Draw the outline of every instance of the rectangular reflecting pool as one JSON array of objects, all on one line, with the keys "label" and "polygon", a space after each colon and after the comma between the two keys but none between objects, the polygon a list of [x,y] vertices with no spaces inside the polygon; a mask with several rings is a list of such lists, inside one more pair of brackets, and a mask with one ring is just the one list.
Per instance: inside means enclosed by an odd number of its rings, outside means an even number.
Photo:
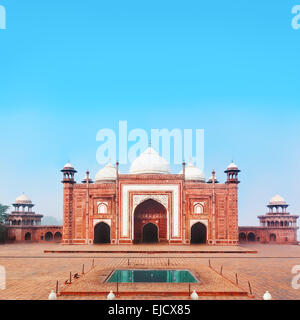
[{"label": "rectangular reflecting pool", "polygon": [[112,283],[135,283],[139,282],[158,283],[194,283],[198,282],[194,276],[187,270],[115,270],[112,274],[108,279],[107,282]]}]

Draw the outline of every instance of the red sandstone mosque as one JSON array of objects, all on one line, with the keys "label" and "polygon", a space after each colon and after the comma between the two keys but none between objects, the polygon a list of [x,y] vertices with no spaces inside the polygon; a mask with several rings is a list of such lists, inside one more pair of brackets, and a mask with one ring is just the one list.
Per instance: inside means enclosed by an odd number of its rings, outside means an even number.
[{"label": "red sandstone mosque", "polygon": [[96,174],[95,183],[90,179],[88,171],[85,180],[78,184],[74,180],[75,170],[72,165],[68,164],[62,169],[64,190],[63,203],[63,244],[82,244],[103,243],[122,244],[145,243],[156,242],[174,244],[205,243],[212,245],[236,245],[238,241],[238,175],[240,171],[234,163],[230,164],[226,171],[228,180],[223,184],[217,182],[214,171],[211,178],[206,184],[204,175],[201,170],[191,163],[187,165],[183,164],[182,172],[172,175],[169,164],[155,151],[150,147],[133,162],[129,174],[119,174],[118,163],[114,167],[110,162]]},{"label": "red sandstone mosque", "polygon": [[240,242],[253,241],[264,243],[297,244],[297,222],[298,216],[289,214],[287,210],[288,206],[284,199],[278,195],[272,198],[268,206],[269,212],[265,215],[259,216],[260,222],[260,227],[238,227],[238,175],[240,171],[234,163],[230,164],[225,171],[227,178],[226,183],[221,183],[216,179],[214,170],[211,177],[207,182],[202,171],[191,163],[187,165],[183,163],[181,172],[177,174],[171,173],[170,166],[156,151],[150,147],[133,162],[129,174],[120,174],[118,163],[114,166],[110,162],[98,172],[95,178],[95,183],[89,176],[89,171],[82,183],[76,183],[75,176],[77,172],[71,164],[66,164],[62,170],[63,176],[63,226],[41,226],[42,215],[32,212],[33,203],[24,195],[19,196],[13,205],[14,209],[8,217],[8,241],[54,241],[66,244],[83,244],[104,243],[119,244],[152,243],[187,244],[201,243],[211,245],[236,245]]}]

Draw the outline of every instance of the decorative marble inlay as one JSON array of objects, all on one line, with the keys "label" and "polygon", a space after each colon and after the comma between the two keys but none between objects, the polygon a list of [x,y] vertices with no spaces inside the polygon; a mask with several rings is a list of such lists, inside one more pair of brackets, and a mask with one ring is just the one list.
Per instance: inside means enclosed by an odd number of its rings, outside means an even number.
[{"label": "decorative marble inlay", "polygon": [[160,203],[161,204],[168,210],[168,195],[164,195],[151,194],[147,195],[133,195],[133,212],[137,206],[143,202],[147,200],[152,199]]},{"label": "decorative marble inlay", "polygon": [[[170,215],[172,218],[171,224],[172,226],[172,237],[180,237],[180,210],[179,185],[135,185],[129,184],[131,185],[122,185],[121,198],[122,207],[121,214],[121,220],[122,224],[121,231],[122,237],[126,237],[129,238],[134,236],[129,234],[129,218],[130,214],[128,210],[129,208],[129,192],[134,192],[138,193],[143,192],[149,192],[150,194],[142,195],[137,194],[132,196],[139,196],[135,200],[134,207],[149,198],[156,200],[166,207],[168,215],[168,227],[169,223]],[[168,209],[168,195],[151,194],[152,192],[172,192],[172,212],[170,213]],[[131,221],[131,225],[134,226],[133,216],[132,214]],[[168,238],[169,236],[169,227],[168,229]],[[155,196],[156,198],[152,197]],[[132,232],[133,234],[133,227]]]}]

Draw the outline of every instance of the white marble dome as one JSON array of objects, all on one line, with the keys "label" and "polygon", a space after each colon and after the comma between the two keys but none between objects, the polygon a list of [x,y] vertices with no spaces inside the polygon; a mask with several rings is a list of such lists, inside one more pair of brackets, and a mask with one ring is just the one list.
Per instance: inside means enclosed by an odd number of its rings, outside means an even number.
[{"label": "white marble dome", "polygon": [[160,156],[153,148],[149,147],[141,154],[141,155],[132,162],[130,169],[130,173],[133,174],[167,174],[171,173],[170,167],[167,161]]},{"label": "white marble dome", "polygon": [[74,169],[74,168],[70,163],[66,163],[68,164],[65,164],[64,169]]},{"label": "white marble dome", "polygon": [[238,166],[233,162],[231,163],[230,164],[227,168],[227,170],[238,170]]},{"label": "white marble dome", "polygon": [[286,203],[285,199],[278,194],[276,195],[270,200],[269,205],[286,205]]},{"label": "white marble dome", "polygon": [[95,182],[105,181],[112,180],[116,180],[117,178],[117,174],[116,167],[114,167],[112,163],[109,163],[101,169],[97,174],[95,178]]},{"label": "white marble dome", "polygon": [[32,204],[32,201],[24,194],[20,195],[20,196],[16,198],[15,203],[18,204]]},{"label": "white marble dome", "polygon": [[[195,180],[203,182],[205,182],[205,176],[201,170],[192,163],[191,162],[187,164],[185,168],[185,180]],[[180,174],[183,174],[183,170],[181,170]]]}]

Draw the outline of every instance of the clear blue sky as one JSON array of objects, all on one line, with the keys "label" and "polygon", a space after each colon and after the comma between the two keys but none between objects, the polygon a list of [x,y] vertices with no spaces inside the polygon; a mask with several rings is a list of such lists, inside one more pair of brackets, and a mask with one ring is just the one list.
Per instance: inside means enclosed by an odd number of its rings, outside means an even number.
[{"label": "clear blue sky", "polygon": [[9,204],[23,191],[37,204],[36,209],[43,214],[61,218],[62,192],[60,169],[69,159],[79,172],[76,180],[81,180],[87,167],[94,176],[100,168],[96,161],[96,152],[99,145],[95,134],[102,128],[117,128],[119,120],[127,120],[129,129],[174,128],[205,128],[205,173],[208,178],[214,167],[221,182],[225,179],[224,169],[233,158],[242,171],[240,189],[240,225],[258,225],[257,215],[265,212],[267,201],[278,192],[291,204],[291,212],[300,213],[299,183],[300,179],[299,160],[300,78],[300,32],[291,28],[291,9],[298,1],[281,0],[273,1],[244,0],[226,1],[171,0],[73,1],[54,0],[34,1],[0,0],[7,10],[7,30],[0,30],[0,108],[1,112],[0,203]]}]

